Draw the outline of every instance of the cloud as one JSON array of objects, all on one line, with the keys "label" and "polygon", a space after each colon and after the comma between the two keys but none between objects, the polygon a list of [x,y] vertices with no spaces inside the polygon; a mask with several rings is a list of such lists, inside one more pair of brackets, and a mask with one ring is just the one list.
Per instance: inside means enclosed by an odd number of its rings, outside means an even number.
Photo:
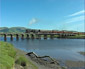
[{"label": "cloud", "polygon": [[84,31],[84,26],[85,14],[85,10],[81,10],[81,11],[71,14],[66,16],[67,17],[65,21],[65,24],[68,25],[68,30],[75,30],[80,31]]},{"label": "cloud", "polygon": [[67,20],[66,23],[71,23],[80,21],[84,21],[85,17],[84,19],[84,15],[80,16],[78,16]]},{"label": "cloud", "polygon": [[35,18],[31,18],[33,19],[29,21],[29,25],[31,25],[39,22],[39,19]]},{"label": "cloud", "polygon": [[83,14],[85,13],[85,10],[83,10],[78,12],[68,15],[69,16],[74,16],[78,15]]},{"label": "cloud", "polygon": [[[66,20],[66,25],[68,23],[72,23],[80,21],[84,21],[85,18],[84,17],[85,10],[81,10],[81,11],[68,15],[70,18]],[[74,16],[75,16],[75,17],[74,18]]]}]

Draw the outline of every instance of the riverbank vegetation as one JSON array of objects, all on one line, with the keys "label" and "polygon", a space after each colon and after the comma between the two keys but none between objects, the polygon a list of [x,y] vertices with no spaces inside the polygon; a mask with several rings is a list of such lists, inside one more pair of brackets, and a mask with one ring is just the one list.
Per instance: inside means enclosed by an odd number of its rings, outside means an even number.
[{"label": "riverbank vegetation", "polygon": [[15,58],[16,54],[16,52],[11,44],[3,42],[0,42],[0,68],[3,69],[12,69],[14,65]]},{"label": "riverbank vegetation", "polygon": [[76,39],[85,39],[85,35],[77,35],[73,36],[67,36],[67,38]]},{"label": "riverbank vegetation", "polygon": [[16,67],[16,69],[20,68],[19,69],[21,68],[19,67],[25,68],[29,68],[30,65],[32,69],[37,69],[37,67],[28,60],[22,53],[20,55],[20,52],[15,49],[12,44],[8,44],[10,43],[0,41],[0,69],[12,69]]}]

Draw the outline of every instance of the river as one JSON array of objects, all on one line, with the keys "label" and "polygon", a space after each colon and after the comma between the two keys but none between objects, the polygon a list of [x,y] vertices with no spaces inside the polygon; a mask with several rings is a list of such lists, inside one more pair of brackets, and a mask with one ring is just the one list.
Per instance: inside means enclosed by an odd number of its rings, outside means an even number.
[{"label": "river", "polygon": [[[56,39],[58,38],[54,39],[48,39],[50,38],[46,39],[41,38],[43,39],[27,39],[29,40],[25,39],[23,40],[19,39],[17,42],[15,36],[13,42],[12,40],[11,42],[9,37],[7,37],[7,41],[6,42],[12,43],[15,47],[24,51],[28,52],[32,52],[32,51],[36,53],[41,56],[46,55],[50,56],[59,60],[71,60],[84,61],[84,56],[78,53],[78,52],[83,51],[84,51],[85,44],[84,46],[85,42],[84,44],[85,40],[85,39]],[[4,41],[3,37],[0,37],[0,41]]]}]

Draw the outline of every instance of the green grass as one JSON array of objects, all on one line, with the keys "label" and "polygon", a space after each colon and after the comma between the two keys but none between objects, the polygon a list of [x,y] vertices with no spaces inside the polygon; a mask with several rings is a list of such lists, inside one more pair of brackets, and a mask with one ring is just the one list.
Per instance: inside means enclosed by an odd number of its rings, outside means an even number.
[{"label": "green grass", "polygon": [[[31,62],[30,63],[29,59],[27,59],[24,55],[20,55],[19,57],[18,55],[18,58],[15,62],[15,63],[25,67],[28,66],[28,67],[31,66],[32,68],[33,69],[38,69],[38,67]],[[28,68],[27,67],[27,69],[28,69]]]},{"label": "green grass", "polygon": [[27,63],[28,60],[23,56],[19,56],[19,57],[16,61],[15,63],[20,65],[23,66],[27,66],[28,62]]},{"label": "green grass", "polygon": [[[13,69],[14,65],[17,64],[24,67],[25,66],[32,66],[32,69],[38,69],[36,65],[35,65],[31,62],[30,62],[28,58],[25,57],[25,53],[24,55],[21,51],[15,49],[12,44],[5,42],[0,41],[0,69]],[[27,69],[28,69],[28,68],[27,67]]]},{"label": "green grass", "polygon": [[14,46],[6,42],[0,42],[0,69],[12,69],[14,64],[16,53],[16,52],[13,47]]},{"label": "green grass", "polygon": [[85,35],[78,35],[74,36],[69,36],[66,38],[77,38],[80,39],[78,38],[83,39],[85,38]]}]

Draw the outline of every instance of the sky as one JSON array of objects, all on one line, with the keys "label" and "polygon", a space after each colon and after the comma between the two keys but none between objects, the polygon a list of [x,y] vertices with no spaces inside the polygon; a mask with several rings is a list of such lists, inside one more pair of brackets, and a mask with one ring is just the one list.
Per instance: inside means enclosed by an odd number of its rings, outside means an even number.
[{"label": "sky", "polygon": [[0,0],[0,27],[24,27],[33,29],[37,29],[52,30],[66,30],[79,31],[83,32],[85,31],[84,28],[84,22],[85,18],[84,17],[85,13],[84,4],[84,0]]}]

